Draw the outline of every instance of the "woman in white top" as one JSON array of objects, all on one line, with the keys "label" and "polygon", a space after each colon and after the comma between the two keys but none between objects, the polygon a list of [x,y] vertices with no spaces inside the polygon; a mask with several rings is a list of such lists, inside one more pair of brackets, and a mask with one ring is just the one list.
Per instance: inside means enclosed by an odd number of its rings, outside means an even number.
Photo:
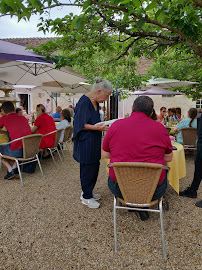
[{"label": "woman in white top", "polygon": [[[58,129],[65,129],[66,127],[71,126],[71,115],[69,110],[67,109],[63,109],[61,113],[61,117],[62,121],[55,127]],[[64,130],[63,130],[61,134],[60,141],[58,142],[62,143],[63,142],[64,134]]]}]

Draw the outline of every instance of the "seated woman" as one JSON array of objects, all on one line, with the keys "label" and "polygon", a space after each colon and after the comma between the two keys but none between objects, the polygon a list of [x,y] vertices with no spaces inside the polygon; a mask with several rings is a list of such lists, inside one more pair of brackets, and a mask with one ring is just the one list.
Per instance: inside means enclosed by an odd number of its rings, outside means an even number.
[{"label": "seated woman", "polygon": [[[45,108],[43,104],[38,104],[36,107],[36,109],[37,117],[35,121],[34,126],[32,129],[32,133],[35,133],[36,131],[39,133],[44,135],[48,133],[52,132],[56,130],[55,123],[52,117],[45,112]],[[55,134],[56,133],[53,133],[42,138],[39,149],[44,149],[43,156],[43,158],[49,158],[50,156],[47,148],[50,148],[54,146]]]},{"label": "seated woman", "polygon": [[190,109],[189,109],[188,113],[188,117],[187,119],[183,119],[180,123],[178,123],[174,130],[175,132],[178,131],[179,131],[177,138],[177,142],[183,144],[183,140],[181,130],[182,128],[191,127],[197,128],[197,121],[196,117],[197,115],[197,110],[196,108],[192,108]]},{"label": "seated woman", "polygon": [[153,108],[152,115],[150,115],[150,118],[153,120],[157,121],[157,116],[155,110]]},{"label": "seated woman", "polygon": [[21,108],[16,108],[16,111],[15,112],[19,115],[23,115],[23,112]]},{"label": "seated woman", "polygon": [[[67,109],[63,109],[61,113],[61,117],[62,121],[56,126],[56,129],[64,129],[69,126],[71,125],[71,115],[69,110]],[[60,141],[58,142],[62,143],[63,142],[64,134],[65,131],[63,130],[61,134]]]}]

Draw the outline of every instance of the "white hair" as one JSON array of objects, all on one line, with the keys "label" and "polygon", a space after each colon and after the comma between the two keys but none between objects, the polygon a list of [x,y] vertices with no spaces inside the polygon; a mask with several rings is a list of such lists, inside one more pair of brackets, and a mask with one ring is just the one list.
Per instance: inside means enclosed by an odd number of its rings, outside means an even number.
[{"label": "white hair", "polygon": [[93,84],[92,91],[95,91],[99,89],[102,91],[108,92],[113,90],[112,84],[107,80],[99,78],[95,78],[95,83]]}]

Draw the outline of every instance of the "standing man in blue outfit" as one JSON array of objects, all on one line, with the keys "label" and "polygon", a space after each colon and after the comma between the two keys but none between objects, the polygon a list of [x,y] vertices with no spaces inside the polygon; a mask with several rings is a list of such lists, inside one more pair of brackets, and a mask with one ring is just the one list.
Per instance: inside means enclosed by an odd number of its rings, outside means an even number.
[{"label": "standing man in blue outfit", "polygon": [[107,131],[108,128],[103,124],[96,124],[101,121],[100,117],[99,108],[99,103],[107,101],[112,91],[112,84],[108,81],[97,78],[93,86],[92,91],[82,96],[77,104],[74,117],[74,131],[73,135],[74,145],[74,149],[73,156],[76,161],[80,163],[80,177],[82,190],[80,199],[82,203],[92,208],[97,208],[101,205],[97,201],[102,197],[98,194],[94,194],[93,190],[97,181],[101,156],[101,143],[102,131]]},{"label": "standing man in blue outfit", "polygon": [[[197,147],[197,152],[195,162],[195,169],[193,181],[192,180],[191,186],[187,187],[184,191],[179,192],[180,197],[181,196],[185,196],[191,198],[197,198],[197,192],[201,182],[202,176],[202,114],[201,116],[198,120],[197,127],[198,136]],[[196,206],[201,207],[202,207],[202,200],[198,202],[197,201]]]}]

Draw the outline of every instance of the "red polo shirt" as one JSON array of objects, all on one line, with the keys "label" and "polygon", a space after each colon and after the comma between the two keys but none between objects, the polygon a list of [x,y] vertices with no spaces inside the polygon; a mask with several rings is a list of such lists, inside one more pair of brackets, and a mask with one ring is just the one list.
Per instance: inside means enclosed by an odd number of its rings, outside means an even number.
[{"label": "red polo shirt", "polygon": [[[133,112],[130,117],[124,119],[118,120],[112,124],[107,133],[103,141],[103,150],[111,153],[110,163],[117,162],[141,162],[156,163],[165,165],[164,154],[168,154],[172,152],[172,146],[167,132],[165,128],[162,124],[151,119],[145,114],[141,112]],[[113,168],[110,168],[109,175],[112,179],[116,181],[115,174]],[[163,170],[159,180],[159,183],[163,181],[165,177],[165,170]]]},{"label": "red polo shirt", "polygon": [[[0,119],[0,127],[1,129],[4,125],[7,130],[11,139],[11,141],[24,136],[32,134],[31,129],[29,125],[28,120],[23,116],[19,115],[15,113],[10,113],[10,114],[3,116]],[[11,147],[11,150],[21,149],[23,148],[22,143],[22,141],[21,140],[11,144],[10,149]]]}]

